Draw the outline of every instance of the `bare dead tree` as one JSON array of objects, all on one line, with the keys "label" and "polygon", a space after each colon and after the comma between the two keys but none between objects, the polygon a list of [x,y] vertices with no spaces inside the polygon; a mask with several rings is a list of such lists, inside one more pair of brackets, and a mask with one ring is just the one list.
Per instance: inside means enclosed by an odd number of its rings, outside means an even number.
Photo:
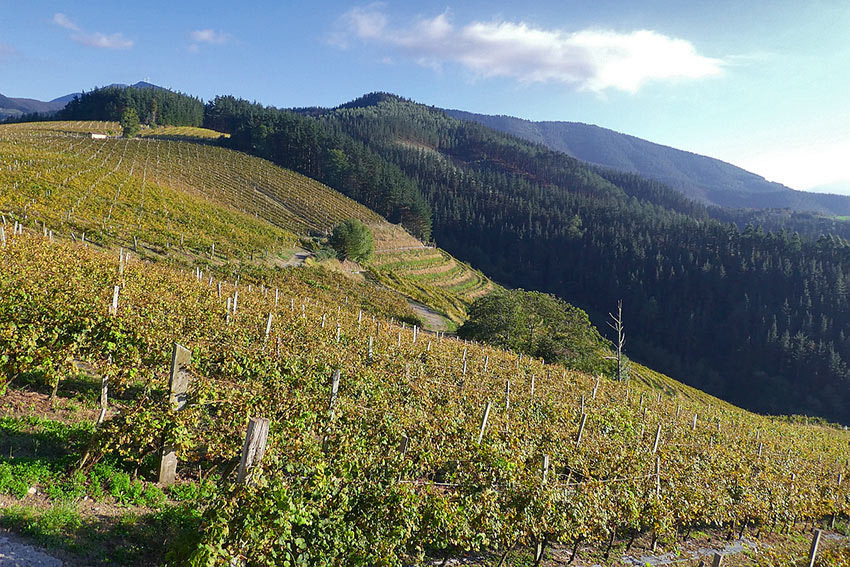
[{"label": "bare dead tree", "polygon": [[607,323],[617,334],[615,344],[616,350],[617,372],[617,380],[621,381],[627,378],[627,374],[623,363],[622,352],[625,341],[625,335],[622,316],[622,300],[620,299],[617,304],[617,315],[609,313],[611,320]]}]

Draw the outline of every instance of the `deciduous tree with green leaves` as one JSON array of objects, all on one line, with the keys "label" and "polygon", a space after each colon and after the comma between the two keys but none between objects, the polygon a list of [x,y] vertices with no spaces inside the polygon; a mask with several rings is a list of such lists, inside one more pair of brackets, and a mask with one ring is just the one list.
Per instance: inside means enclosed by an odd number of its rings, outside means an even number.
[{"label": "deciduous tree with green leaves", "polygon": [[348,259],[359,262],[365,262],[372,258],[374,251],[373,237],[370,230],[361,220],[351,218],[342,222],[335,227],[329,241],[331,245],[337,252],[339,259]]},{"label": "deciduous tree with green leaves", "polygon": [[521,290],[508,290],[485,296],[475,301],[469,311],[469,319],[457,330],[460,337],[484,342],[543,358],[548,362],[560,362],[570,367],[589,372],[606,371],[610,363],[606,361],[607,349],[606,342],[591,323],[585,312],[552,295],[538,292]]}]

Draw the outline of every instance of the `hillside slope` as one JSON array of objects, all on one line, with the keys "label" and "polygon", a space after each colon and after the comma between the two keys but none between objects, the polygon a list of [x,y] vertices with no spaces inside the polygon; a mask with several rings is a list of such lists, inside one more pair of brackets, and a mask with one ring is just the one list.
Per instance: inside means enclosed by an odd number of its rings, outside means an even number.
[{"label": "hillside slope", "polygon": [[[465,316],[465,307],[480,291],[490,289],[489,280],[465,266],[434,278],[432,289],[417,292],[414,274],[406,274],[402,265],[377,270],[385,251],[391,251],[402,259],[426,245],[372,211],[324,185],[264,160],[208,143],[220,134],[192,127],[170,127],[148,130],[140,139],[91,139],[90,133],[114,133],[120,130],[117,123],[80,121],[31,123],[0,126],[0,183],[13,189],[0,194],[0,212],[28,224],[43,223],[47,230],[109,246],[122,246],[150,254],[193,255],[192,262],[261,261],[272,265],[288,258],[300,238],[325,235],[340,221],[355,217],[373,228],[378,253],[376,270],[389,276],[380,281],[460,321]],[[407,250],[397,250],[400,241]]]},{"label": "hillside slope", "polygon": [[437,244],[504,285],[551,292],[586,310],[602,330],[608,314],[621,298],[630,329],[629,355],[700,388],[754,410],[773,413],[810,413],[850,424],[850,382],[846,379],[850,353],[850,304],[846,290],[850,272],[850,244],[837,236],[807,237],[782,229],[772,233],[755,226],[741,228],[709,218],[706,209],[665,185],[633,175],[603,172],[571,157],[391,95],[375,93],[334,109],[310,110],[320,124],[353,137],[401,169],[427,198],[433,211],[433,235]]},{"label": "hillside slope", "polygon": [[580,123],[547,121],[535,122],[507,116],[491,116],[456,110],[444,110],[448,115],[463,120],[472,121],[531,142],[537,143],[595,165],[638,174],[667,184],[694,199],[704,203],[724,207],[765,209],[774,208],[785,208],[836,215],[850,215],[850,197],[797,191],[720,160],[662,145],[593,125]]},{"label": "hillside slope", "polygon": [[[119,555],[138,564],[276,564],[284,556],[299,564],[414,565],[484,553],[495,559],[515,548],[522,559],[537,545],[560,549],[591,543],[598,551],[580,551],[592,565],[615,544],[622,551],[643,534],[642,545],[673,551],[691,529],[772,534],[850,511],[846,456],[848,433],[840,428],[753,415],[639,367],[633,382],[613,382],[489,347],[421,334],[385,319],[384,300],[373,286],[349,286],[332,274],[292,271],[273,274],[252,289],[226,281],[209,282],[167,265],[130,262],[121,271],[118,256],[27,232],[9,237],[0,254],[0,379],[17,378],[1,400],[22,398],[22,389],[60,392],[57,407],[76,407],[77,415],[95,415],[103,377],[107,379],[110,405],[103,425],[75,426],[69,437],[66,425],[12,411],[0,402],[1,443],[0,462],[0,515],[10,524],[43,536],[51,525],[63,535],[53,540],[78,554],[106,553],[110,539],[100,535],[114,521],[99,515],[84,502],[126,510],[118,533],[133,538],[133,546]],[[247,483],[234,482],[248,422],[256,417],[268,419],[268,443]],[[180,411],[167,410],[174,341],[190,349],[184,366],[189,385]],[[176,448],[178,484],[164,489],[155,486],[163,446]],[[116,310],[109,309],[115,288],[121,290]],[[32,452],[31,436],[49,449]]]}]

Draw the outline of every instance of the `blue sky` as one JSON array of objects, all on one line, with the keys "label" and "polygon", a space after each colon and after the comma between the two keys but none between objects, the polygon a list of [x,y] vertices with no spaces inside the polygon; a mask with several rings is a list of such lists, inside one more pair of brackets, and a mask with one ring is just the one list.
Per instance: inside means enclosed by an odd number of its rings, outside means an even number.
[{"label": "blue sky", "polygon": [[145,80],[208,99],[218,94],[230,94],[276,106],[334,106],[371,91],[389,91],[429,105],[539,120],[562,120],[592,123],[671,146],[719,158],[798,189],[830,189],[850,194],[850,1],[790,1],[632,2],[608,0],[527,2],[481,1],[353,2],[292,0],[288,2],[151,1],[135,3],[61,1],[0,2],[0,94],[45,100],[107,83]]}]

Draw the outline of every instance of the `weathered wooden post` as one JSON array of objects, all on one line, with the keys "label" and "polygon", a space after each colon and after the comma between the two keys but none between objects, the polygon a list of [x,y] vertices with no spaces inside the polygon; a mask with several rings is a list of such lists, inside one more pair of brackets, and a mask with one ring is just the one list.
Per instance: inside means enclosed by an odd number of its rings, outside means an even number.
[{"label": "weathered wooden post", "polygon": [[822,534],[822,530],[815,530],[812,541],[808,559],[808,567],[814,567],[817,554],[818,550],[819,542]]},{"label": "weathered wooden post", "polygon": [[576,447],[580,446],[587,418],[587,413],[582,413],[580,422],[579,429],[576,440]]},{"label": "weathered wooden post", "polygon": [[270,312],[268,315],[265,330],[264,341],[264,345],[268,340],[270,335],[273,319],[273,314]]},{"label": "weathered wooden post", "polygon": [[660,466],[661,468],[660,461],[661,461],[660,457],[656,457],[655,471],[656,485],[656,498],[660,498],[661,487],[660,476]]},{"label": "weathered wooden post", "polygon": [[[337,368],[332,377],[332,384],[329,402],[330,422],[334,422],[335,412],[335,407],[338,393],[341,371]],[[322,438],[322,452],[326,453],[329,447],[327,434]]]},{"label": "weathered wooden post", "polygon": [[483,438],[485,432],[491,409],[491,403],[489,400],[486,404],[485,409],[483,414],[477,439],[477,444],[481,445],[480,444]]},{"label": "weathered wooden post", "polygon": [[[191,360],[191,351],[175,342],[173,346],[169,384],[169,402],[173,411],[178,412],[186,405],[186,393],[188,388],[189,376],[188,366]],[[171,484],[175,481],[177,463],[178,461],[175,450],[171,445],[166,443],[163,447],[159,475],[159,483],[166,486]]]},{"label": "weathered wooden post", "polygon": [[652,453],[656,455],[658,450],[661,434],[661,425],[660,423],[657,427]]},{"label": "weathered wooden post", "polygon": [[120,290],[120,286],[115,285],[113,289],[113,293],[112,302],[109,309],[109,314],[113,315],[117,315],[118,303],[119,296]]},{"label": "weathered wooden post", "polygon": [[531,378],[530,389],[530,396],[533,401],[535,391],[536,383],[536,374],[533,373]]},{"label": "weathered wooden post", "polygon": [[721,567],[723,558],[723,556],[720,552],[715,552],[713,557],[712,566],[713,567]]},{"label": "weathered wooden post", "polygon": [[594,387],[592,393],[591,399],[595,400],[598,390],[600,382],[600,375],[596,375],[596,382]]},{"label": "weathered wooden post", "polygon": [[332,421],[335,414],[335,408],[338,392],[340,381],[341,374],[341,370],[337,369],[334,373],[332,377],[332,384],[329,403],[330,415]]},{"label": "weathered wooden post", "polygon": [[[534,558],[534,565],[537,566],[542,561],[545,548],[547,541],[545,536],[537,538],[536,542]],[[547,483],[547,479],[549,466],[549,455],[543,455],[541,465],[541,487]]]},{"label": "weathered wooden post", "polygon": [[[97,425],[102,424],[105,418],[106,413],[108,405],[108,378],[106,374],[102,378],[100,404],[101,411],[97,420]],[[110,356],[110,363],[111,361],[111,354]]]},{"label": "weathered wooden post", "polygon": [[248,425],[237,476],[237,483],[244,484],[248,482],[252,471],[262,460],[266,447],[270,423],[269,419],[263,418],[251,418]]}]

